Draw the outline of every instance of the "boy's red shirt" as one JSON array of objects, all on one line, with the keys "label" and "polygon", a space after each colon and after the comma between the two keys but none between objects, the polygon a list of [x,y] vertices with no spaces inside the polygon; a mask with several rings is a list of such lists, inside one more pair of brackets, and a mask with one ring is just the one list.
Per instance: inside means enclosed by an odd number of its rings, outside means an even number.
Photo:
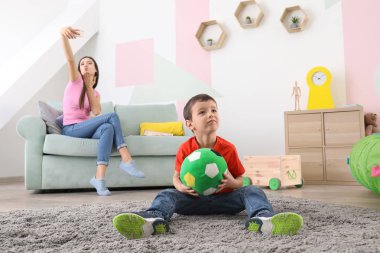
[{"label": "boy's red shirt", "polygon": [[[212,148],[223,156],[227,164],[229,172],[231,173],[234,178],[241,176],[245,173],[245,170],[239,159],[235,146],[231,143],[221,137],[217,136],[217,138],[214,147]],[[176,156],[175,169],[179,174],[180,172],[182,163],[187,156],[199,148],[198,144],[195,138],[196,137],[192,137],[182,144],[179,148]],[[219,193],[229,192],[233,191],[233,189],[227,188]]]}]

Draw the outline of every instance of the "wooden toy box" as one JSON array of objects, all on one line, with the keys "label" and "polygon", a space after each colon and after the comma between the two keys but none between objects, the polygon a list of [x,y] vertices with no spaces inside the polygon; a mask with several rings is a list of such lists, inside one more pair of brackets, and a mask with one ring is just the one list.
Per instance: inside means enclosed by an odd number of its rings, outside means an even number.
[{"label": "wooden toy box", "polygon": [[301,155],[285,155],[283,156],[248,156],[244,157],[244,166],[246,170],[246,175],[250,178],[253,185],[262,186],[269,186],[271,190],[276,190],[283,186],[291,186],[302,187],[303,183],[302,175],[301,170]]}]

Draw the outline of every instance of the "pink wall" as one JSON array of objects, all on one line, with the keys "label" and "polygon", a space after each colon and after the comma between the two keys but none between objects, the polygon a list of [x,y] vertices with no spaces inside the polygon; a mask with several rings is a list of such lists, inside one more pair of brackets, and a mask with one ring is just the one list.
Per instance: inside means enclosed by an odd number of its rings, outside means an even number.
[{"label": "pink wall", "polygon": [[376,71],[380,62],[380,31],[378,27],[380,23],[380,0],[368,0],[364,1],[352,0],[342,0],[343,21],[344,41],[346,78],[347,92],[347,103],[352,104],[354,103],[363,105],[365,112],[374,112],[380,115],[380,99],[379,95],[376,91]]},{"label": "pink wall", "polygon": [[176,65],[189,72],[204,82],[211,85],[211,60],[210,53],[202,49],[195,37],[195,34],[198,29],[201,22],[209,20],[209,0],[176,0]]},{"label": "pink wall", "polygon": [[[198,29],[201,22],[209,20],[209,0],[176,0],[176,62],[177,66],[192,74],[202,81],[211,86],[211,57],[209,52],[207,52],[201,48],[198,42],[195,38],[195,34]],[[182,100],[177,102],[177,109],[179,120],[184,120],[182,112],[186,102]]]},{"label": "pink wall", "polygon": [[154,43],[153,39],[143,39],[145,40],[134,41],[120,44],[116,45],[116,86],[134,86],[139,85],[154,84]]}]

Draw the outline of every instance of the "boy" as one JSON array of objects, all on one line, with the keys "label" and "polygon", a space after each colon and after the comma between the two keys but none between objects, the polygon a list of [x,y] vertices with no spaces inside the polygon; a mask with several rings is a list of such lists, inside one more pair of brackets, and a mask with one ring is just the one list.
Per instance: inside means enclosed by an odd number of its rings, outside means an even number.
[{"label": "boy", "polygon": [[[251,185],[243,188],[243,175],[245,170],[239,159],[234,145],[218,136],[216,132],[219,126],[219,118],[216,100],[206,94],[199,94],[188,101],[184,109],[184,117],[186,121],[186,126],[192,130],[195,136],[182,144],[177,152],[173,182],[175,189],[167,189],[159,192],[149,209],[143,212],[120,213],[113,218],[113,223],[118,232],[130,239],[146,237],[151,235],[169,232],[169,220],[174,213],[185,215],[235,214],[245,210],[249,216],[244,226],[250,231],[267,234],[280,235],[295,235],[303,225],[303,219],[300,215],[293,213],[283,213],[275,214],[264,192],[259,188]],[[180,179],[180,170],[183,160],[191,153],[200,148],[212,148],[223,156],[227,163],[229,173],[225,173],[218,190],[214,195],[200,196],[193,190],[182,183]]]}]

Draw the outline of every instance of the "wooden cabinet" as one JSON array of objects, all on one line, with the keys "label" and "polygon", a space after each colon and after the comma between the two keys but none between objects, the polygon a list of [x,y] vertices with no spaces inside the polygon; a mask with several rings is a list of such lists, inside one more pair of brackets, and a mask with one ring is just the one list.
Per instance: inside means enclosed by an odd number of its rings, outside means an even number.
[{"label": "wooden cabinet", "polygon": [[350,153],[352,146],[360,139],[364,137],[364,122],[363,109],[360,105],[351,107],[320,110],[290,111],[285,113],[285,143],[286,154],[292,155],[301,154],[302,173],[306,184],[314,183],[317,184],[357,184],[352,177],[348,166],[346,160]]},{"label": "wooden cabinet", "polygon": [[323,149],[321,148],[290,148],[287,153],[287,154],[292,155],[297,155],[295,154],[301,155],[301,164],[302,174],[305,181],[313,180],[322,181],[323,181],[324,177],[323,170],[324,166],[323,161]]}]

